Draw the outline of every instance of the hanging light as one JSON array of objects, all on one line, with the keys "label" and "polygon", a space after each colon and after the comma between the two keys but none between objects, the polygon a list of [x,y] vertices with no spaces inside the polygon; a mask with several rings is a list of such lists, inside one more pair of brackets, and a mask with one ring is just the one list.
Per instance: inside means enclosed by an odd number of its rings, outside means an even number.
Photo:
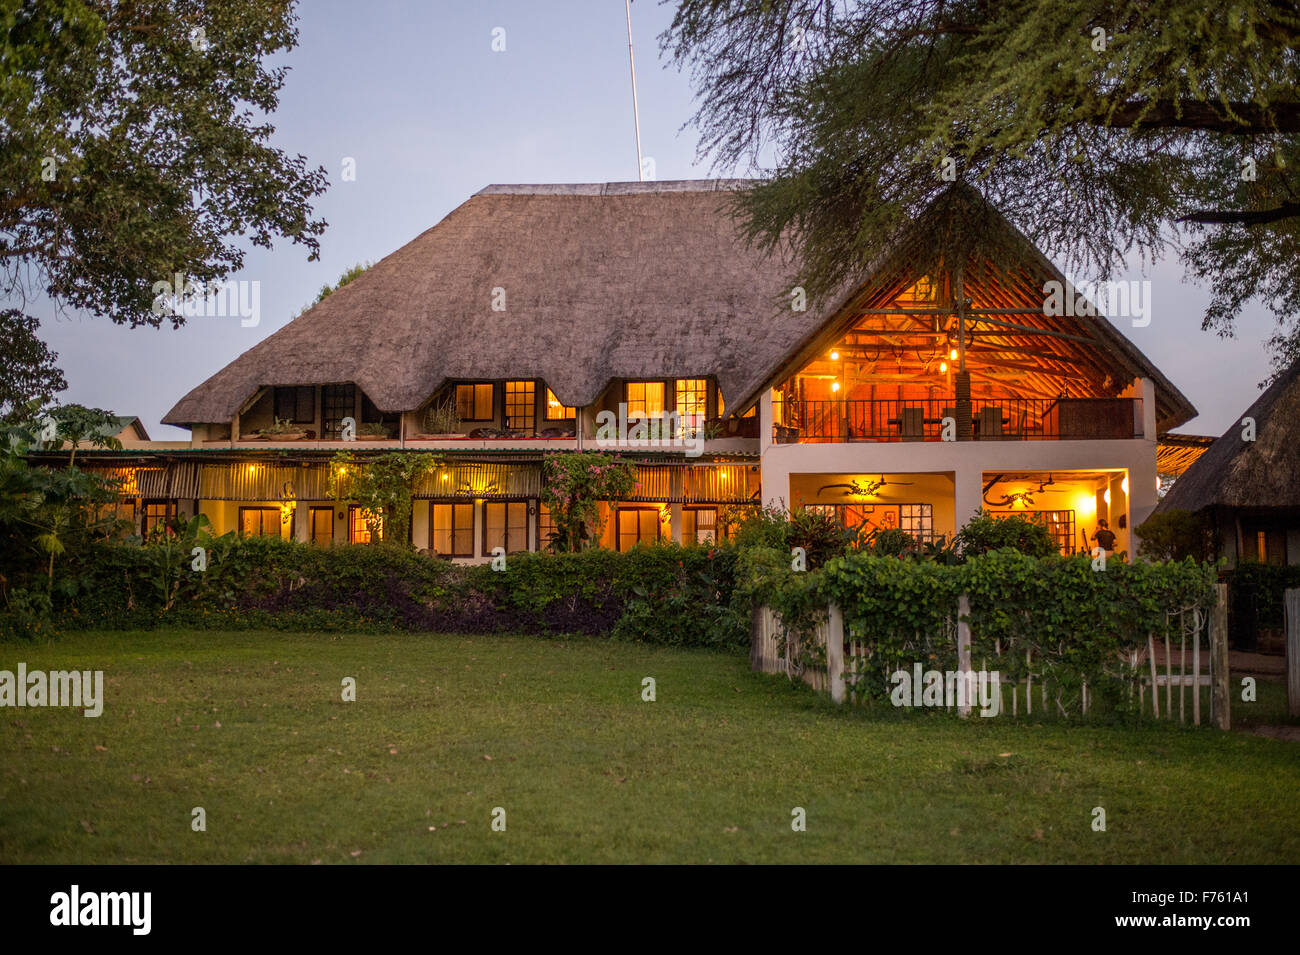
[{"label": "hanging light", "polygon": [[832,361],[839,361],[840,356],[837,350],[831,350],[830,357]]},{"label": "hanging light", "polygon": [[840,389],[840,383],[837,381],[833,381],[831,385],[831,392],[838,392]]}]

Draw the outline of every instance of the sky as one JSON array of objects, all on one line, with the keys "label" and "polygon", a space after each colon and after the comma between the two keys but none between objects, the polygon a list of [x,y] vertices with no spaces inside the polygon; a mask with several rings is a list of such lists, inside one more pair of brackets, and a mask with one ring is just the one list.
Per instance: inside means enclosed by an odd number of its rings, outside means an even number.
[{"label": "sky", "polygon": [[[332,184],[314,208],[328,223],[317,263],[286,241],[269,250],[251,248],[236,279],[260,282],[259,323],[246,327],[239,317],[194,317],[182,329],[123,328],[104,319],[43,305],[41,335],[57,353],[70,387],[60,398],[139,417],[154,440],[188,440],[188,431],[161,425],[160,418],[190,389],[281,327],[354,263],[375,262],[404,245],[489,183],[623,182],[638,179],[624,0],[426,0],[422,2],[306,0],[299,7],[299,45],[281,58],[290,69],[275,116],[275,145],[325,168]],[[1199,329],[1207,292],[1185,281],[1177,261],[1164,261],[1144,272],[1133,266],[1117,278],[1150,282],[1151,321],[1143,328],[1118,318],[1116,324],[1190,400],[1201,414],[1178,430],[1218,436],[1253,402],[1270,371],[1263,345],[1272,330],[1272,316],[1254,302],[1239,319],[1236,339],[1225,340]],[[642,0],[631,4],[642,149],[660,181],[748,172],[714,169],[707,159],[697,160],[697,134],[687,123],[695,110],[690,77],[660,58],[657,38],[671,21],[671,6]],[[355,180],[343,179],[346,160],[354,160]]]}]

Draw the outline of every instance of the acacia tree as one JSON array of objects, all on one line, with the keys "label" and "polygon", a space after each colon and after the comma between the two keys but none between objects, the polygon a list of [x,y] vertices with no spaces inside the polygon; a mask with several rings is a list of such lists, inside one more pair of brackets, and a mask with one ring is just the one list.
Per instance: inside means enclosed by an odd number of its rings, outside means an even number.
[{"label": "acacia tree", "polygon": [[[0,290],[15,301],[42,292],[63,305],[132,326],[184,323],[183,315],[154,312],[155,284],[181,275],[196,288],[225,280],[244,264],[243,242],[269,248],[277,237],[303,245],[314,260],[325,222],[312,218],[310,201],[326,189],[325,171],[268,144],[275,129],[266,119],[275,110],[287,68],[265,63],[297,43],[295,5],[279,0],[154,0],[145,4],[120,0],[37,0],[0,5],[0,216]],[[31,346],[35,324],[13,325],[38,373],[49,356]],[[22,383],[22,371],[5,363],[3,389]]]},{"label": "acacia tree", "polygon": [[[860,273],[896,242],[900,229],[959,181],[971,185],[1048,253],[1103,280],[1127,253],[1148,261],[1175,246],[1190,274],[1209,283],[1210,297],[1202,327],[1229,336],[1243,303],[1259,295],[1279,320],[1270,346],[1278,369],[1300,356],[1300,95],[1297,83],[1300,6],[1274,0],[1198,4],[1171,0],[682,0],[661,45],[677,64],[691,67],[700,98],[701,149],[723,166],[756,169],[767,182],[737,198],[749,238],[769,246],[790,241],[801,263],[800,279],[810,293],[824,295]],[[917,250],[924,270],[971,253],[1004,253],[993,230],[981,231],[976,217],[931,216]]]}]

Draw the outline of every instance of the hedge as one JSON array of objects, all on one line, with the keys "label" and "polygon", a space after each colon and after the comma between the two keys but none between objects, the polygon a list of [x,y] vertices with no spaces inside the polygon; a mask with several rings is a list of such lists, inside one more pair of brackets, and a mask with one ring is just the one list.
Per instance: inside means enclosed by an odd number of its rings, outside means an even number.
[{"label": "hedge", "polygon": [[72,583],[54,596],[55,629],[147,629],[159,627],[349,631],[578,633],[681,646],[736,647],[748,644],[747,618],[731,608],[736,550],[662,544],[622,554],[600,550],[563,554],[525,553],[508,556],[504,572],[487,565],[461,566],[405,550],[386,546],[319,548],[275,538],[241,538],[230,536],[207,541],[207,568],[196,572],[188,541],[138,546],[104,542],[80,557]]}]

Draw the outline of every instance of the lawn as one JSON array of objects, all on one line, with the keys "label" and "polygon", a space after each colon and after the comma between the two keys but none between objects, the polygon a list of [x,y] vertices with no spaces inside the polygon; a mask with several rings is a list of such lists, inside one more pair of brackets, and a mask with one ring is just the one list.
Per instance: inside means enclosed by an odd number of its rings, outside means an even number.
[{"label": "lawn", "polygon": [[[0,710],[0,863],[783,862],[1294,863],[1300,860],[1300,744],[1206,729],[1062,725],[841,709],[780,677],[754,675],[743,656],[593,641],[505,637],[172,632],[79,634],[43,646],[0,644],[0,669],[104,669],[106,703],[97,720],[70,709]],[[191,831],[191,808],[206,809],[207,831]],[[792,808],[806,809],[807,831],[791,831]],[[656,679],[657,701],[642,702],[642,678]],[[340,700],[344,677],[356,678],[356,702]],[[1107,831],[1092,831],[1092,810],[1105,808]],[[490,827],[495,807],[505,809],[505,832]]]}]

